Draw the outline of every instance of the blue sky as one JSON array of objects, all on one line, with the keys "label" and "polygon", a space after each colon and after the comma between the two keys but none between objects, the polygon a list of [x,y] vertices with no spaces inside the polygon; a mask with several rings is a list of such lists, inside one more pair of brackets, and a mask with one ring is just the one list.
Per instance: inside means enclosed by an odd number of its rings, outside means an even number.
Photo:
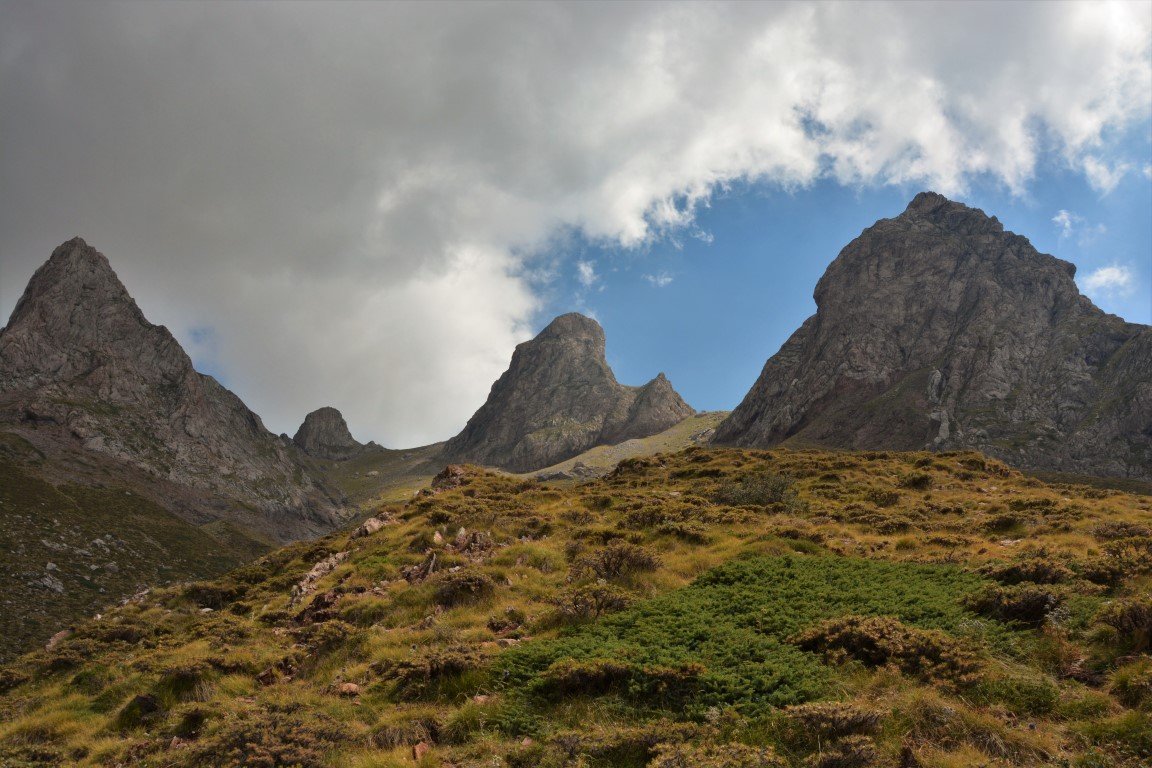
[{"label": "blue sky", "polygon": [[356,437],[395,447],[433,442],[458,432],[507,366],[513,349],[561,311],[592,311],[607,329],[609,359],[622,382],[640,384],[662,370],[696,408],[732,408],[785,338],[812,312],[812,287],[839,250],[876,219],[898,214],[915,193],[928,188],[982,208],[1043,250],[1078,264],[1082,285],[1104,309],[1149,323],[1152,94],[1152,2],[1131,2],[656,2],[413,3],[311,2],[53,3],[7,0],[0,11],[0,316],[10,311],[31,274],[61,242],[79,234],[105,254],[150,320],[169,327],[200,369],[218,376],[276,431],[293,432],[307,412],[326,404],[341,409]]}]

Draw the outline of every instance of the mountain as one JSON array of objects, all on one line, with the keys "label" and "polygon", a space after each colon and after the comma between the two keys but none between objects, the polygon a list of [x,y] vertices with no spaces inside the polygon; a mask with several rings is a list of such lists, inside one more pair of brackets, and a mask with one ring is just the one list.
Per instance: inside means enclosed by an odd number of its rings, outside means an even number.
[{"label": "mountain", "polygon": [[817,310],[766,364],[756,384],[714,435],[717,443],[764,447],[784,442],[849,448],[922,449],[975,449],[1028,469],[1152,480],[1152,329],[1103,313],[1076,289],[1074,265],[1036,251],[1026,238],[1006,231],[995,218],[931,192],[919,193],[900,216],[875,223],[841,251],[815,288]]},{"label": "mountain", "polygon": [[145,478],[139,486],[163,507],[197,525],[221,520],[257,530],[279,542],[312,537],[330,531],[340,523],[340,495],[312,478],[304,456],[291,441],[273,435],[241,400],[211,377],[196,372],[189,357],[167,329],[148,322],[103,255],[77,237],[59,246],[32,278],[0,336],[0,428],[21,439],[56,463],[54,481],[68,474],[82,476],[87,482],[108,483],[108,474]]},{"label": "mountain", "polygon": [[340,411],[331,407],[323,407],[308,414],[293,438],[293,442],[305,452],[313,457],[335,461],[346,460],[358,455],[366,446],[353,438]]},{"label": "mountain", "polygon": [[509,368],[494,384],[486,403],[475,413],[461,433],[447,442],[444,452],[445,459],[495,466],[519,473],[553,465],[595,446],[656,434],[696,413],[675,391],[662,373],[641,388],[619,385],[605,359],[605,333],[597,322],[576,312],[557,317],[535,338],[517,346]]}]

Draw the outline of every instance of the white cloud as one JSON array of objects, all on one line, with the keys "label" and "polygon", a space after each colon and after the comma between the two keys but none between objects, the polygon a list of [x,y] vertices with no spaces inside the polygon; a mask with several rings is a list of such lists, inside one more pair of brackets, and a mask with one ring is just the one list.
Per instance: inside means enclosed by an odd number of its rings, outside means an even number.
[{"label": "white cloud", "polygon": [[654,274],[646,274],[642,277],[657,288],[662,288],[672,283],[674,279],[673,276],[665,272],[661,272]]},{"label": "white cloud", "polygon": [[1143,167],[1142,171],[1145,178],[1152,179],[1152,164],[1147,164]]},{"label": "white cloud", "polygon": [[978,175],[1023,193],[1043,153],[1051,152],[1107,192],[1131,160],[1117,155],[1107,139],[1150,117],[1152,16],[1147,3],[869,4],[636,3],[430,4],[106,4],[7,3],[0,31],[0,111],[5,149],[0,155],[0,311],[9,312],[27,275],[62,240],[78,233],[106,252],[152,320],[169,325],[187,342],[193,328],[214,328],[213,359],[232,387],[277,430],[292,431],[307,410],[330,403],[342,409],[358,437],[403,446],[443,438],[459,430],[537,320],[538,276],[562,273],[569,265],[540,267],[536,257],[573,233],[629,247],[694,227],[694,214],[718,189],[753,181],[799,190],[825,178],[853,186],[896,184],[957,193]]},{"label": "white cloud", "polygon": [[1082,217],[1061,208],[1052,220],[1061,230],[1060,236],[1063,238],[1071,235],[1075,225],[1083,221]]},{"label": "white cloud", "polygon": [[1085,293],[1094,298],[1104,298],[1128,295],[1134,287],[1135,277],[1132,271],[1128,266],[1114,264],[1096,269],[1083,278],[1082,287]]},{"label": "white cloud", "polygon": [[1083,161],[1083,168],[1086,176],[1092,188],[1103,195],[1111,193],[1131,167],[1131,163],[1118,162],[1110,165],[1093,156],[1086,156]]},{"label": "white cloud", "polygon": [[580,284],[585,288],[591,288],[598,282],[599,278],[595,271],[595,266],[593,262],[587,261],[578,261],[576,264],[577,278]]}]

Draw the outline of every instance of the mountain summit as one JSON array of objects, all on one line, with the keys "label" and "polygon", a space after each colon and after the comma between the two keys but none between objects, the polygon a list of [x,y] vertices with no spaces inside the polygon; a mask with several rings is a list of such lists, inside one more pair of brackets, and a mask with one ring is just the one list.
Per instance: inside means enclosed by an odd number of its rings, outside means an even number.
[{"label": "mountain summit", "polygon": [[331,407],[323,407],[308,414],[293,438],[293,442],[311,456],[331,460],[346,460],[356,455],[366,447],[354,439],[340,411]]},{"label": "mountain summit", "polygon": [[819,281],[814,296],[818,309],[768,362],[744,401],[717,430],[715,442],[762,447],[783,442],[853,448],[920,449],[974,448],[1026,468],[1152,479],[1152,329],[1103,313],[1076,289],[1074,265],[1036,251],[1026,238],[1004,230],[997,218],[927,191],[916,196],[901,215],[877,222],[844,248]]},{"label": "mountain summit", "polygon": [[533,339],[516,346],[509,369],[496,381],[485,404],[472,417],[463,431],[445,444],[444,455],[451,460],[475,462],[520,472],[546,467],[601,444],[612,444],[661,432],[696,412],[678,395],[662,373],[641,388],[619,385],[605,358],[605,334],[598,322],[576,312],[559,316]]},{"label": "mountain summit", "polygon": [[311,477],[294,445],[271,434],[241,400],[211,377],[196,372],[189,357],[166,328],[149,323],[103,255],[78,237],[59,246],[32,278],[0,336],[0,422],[48,456],[70,455],[82,466],[94,455],[184,490],[179,499],[164,498],[165,506],[198,523],[220,518],[259,530],[281,541],[320,535],[339,524],[337,496]]}]

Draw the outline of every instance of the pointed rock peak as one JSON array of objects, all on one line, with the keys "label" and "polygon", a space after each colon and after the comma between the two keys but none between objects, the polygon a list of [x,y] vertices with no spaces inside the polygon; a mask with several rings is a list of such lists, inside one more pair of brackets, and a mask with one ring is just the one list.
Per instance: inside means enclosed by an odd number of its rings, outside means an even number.
[{"label": "pointed rock peak", "polygon": [[605,336],[603,329],[597,321],[582,314],[573,312],[558,316],[544,329],[537,335],[536,339],[561,338],[583,338],[604,340]]},{"label": "pointed rock peak", "polygon": [[925,191],[915,196],[899,219],[924,219],[945,229],[965,234],[974,234],[979,231],[994,232],[1003,232],[1003,225],[993,216],[986,215],[983,211],[952,200],[935,192]]},{"label": "pointed rock peak", "polygon": [[353,438],[340,411],[331,407],[323,407],[308,414],[293,439],[300,448],[310,455],[320,458],[335,460],[347,459],[359,452],[364,447]]}]

